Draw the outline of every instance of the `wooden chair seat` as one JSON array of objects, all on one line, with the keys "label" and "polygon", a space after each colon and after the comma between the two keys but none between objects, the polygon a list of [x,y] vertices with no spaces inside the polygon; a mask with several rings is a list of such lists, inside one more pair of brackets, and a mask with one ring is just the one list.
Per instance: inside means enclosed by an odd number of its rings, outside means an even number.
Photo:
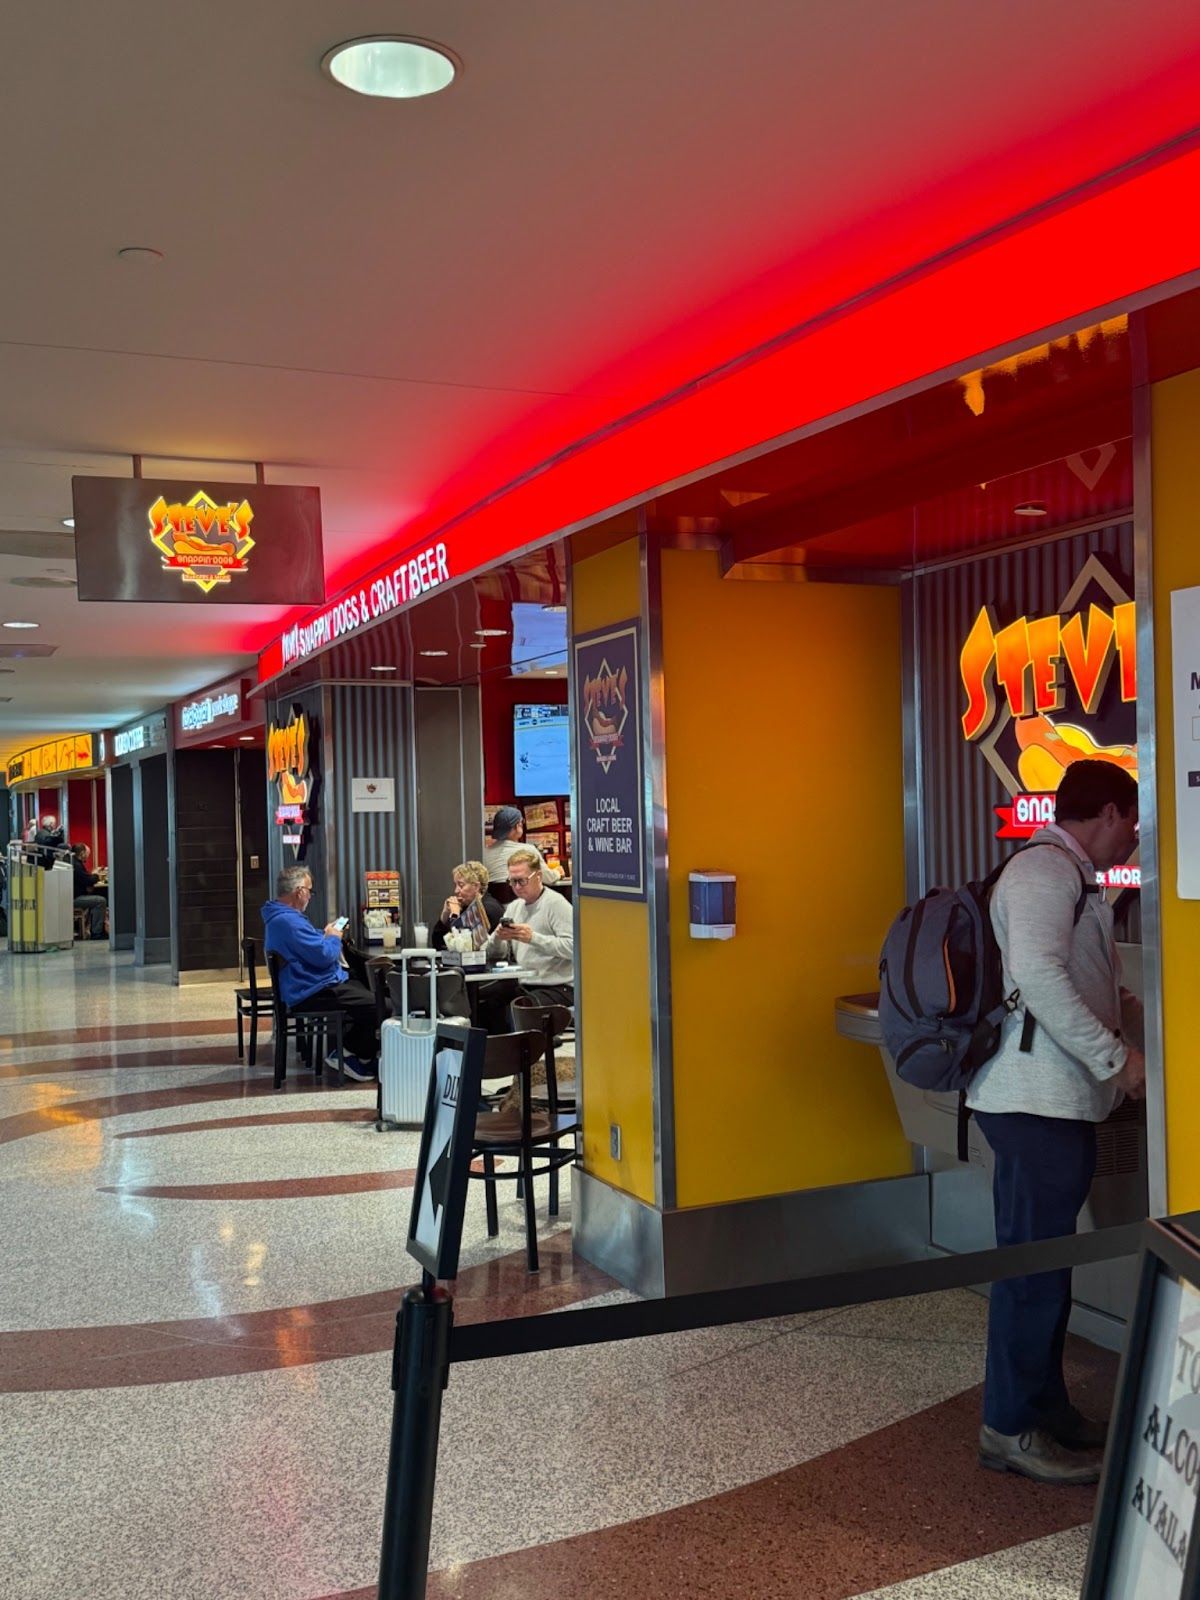
[{"label": "wooden chair seat", "polygon": [[[494,1149],[501,1146],[512,1145],[519,1146],[522,1140],[523,1132],[520,1114],[514,1109],[510,1108],[499,1112],[481,1112],[476,1119],[475,1141],[477,1145],[485,1144]],[[553,1136],[553,1123],[548,1111],[533,1110],[530,1120],[530,1137],[533,1142],[548,1140]]]},{"label": "wooden chair seat", "polygon": [[[536,1107],[532,1092],[533,1067],[545,1054],[545,1034],[531,1027],[514,1033],[488,1036],[482,1072],[484,1082],[509,1078],[516,1097],[515,1106],[508,1097],[499,1111],[481,1111],[477,1116],[471,1153],[482,1155],[483,1171],[471,1170],[470,1177],[484,1181],[489,1238],[499,1233],[496,1182],[515,1179],[525,1209],[527,1262],[530,1271],[538,1270],[537,1228],[533,1192],[533,1177],[548,1173],[550,1184],[549,1215],[558,1215],[558,1169],[575,1161],[575,1146],[564,1150],[557,1141],[577,1133],[579,1124],[575,1111],[560,1110],[553,1073],[547,1075],[547,1108]],[[514,1171],[498,1172],[495,1158],[500,1154],[517,1156]]]}]

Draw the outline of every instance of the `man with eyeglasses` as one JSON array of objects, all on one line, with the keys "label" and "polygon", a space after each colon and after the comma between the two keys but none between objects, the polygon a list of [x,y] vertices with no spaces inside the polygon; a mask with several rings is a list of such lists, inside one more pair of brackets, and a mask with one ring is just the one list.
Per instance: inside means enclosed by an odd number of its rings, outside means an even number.
[{"label": "man with eyeglasses", "polygon": [[517,977],[481,985],[477,998],[479,1022],[490,1032],[508,1031],[508,1009],[513,1000],[524,993],[542,1004],[574,1005],[573,912],[568,900],[543,884],[540,856],[530,847],[520,847],[508,859],[508,882],[515,897],[487,943],[488,960],[507,958],[516,964]]},{"label": "man with eyeglasses", "polygon": [[377,1076],[378,1032],[376,1001],[365,984],[349,976],[342,959],[345,918],[331,922],[320,932],[309,920],[308,909],[313,889],[311,871],[301,863],[284,867],[277,876],[275,899],[264,905],[265,950],[281,957],[280,995],[293,1013],[339,1010],[345,1013],[343,1067],[346,1076],[363,1083]]}]

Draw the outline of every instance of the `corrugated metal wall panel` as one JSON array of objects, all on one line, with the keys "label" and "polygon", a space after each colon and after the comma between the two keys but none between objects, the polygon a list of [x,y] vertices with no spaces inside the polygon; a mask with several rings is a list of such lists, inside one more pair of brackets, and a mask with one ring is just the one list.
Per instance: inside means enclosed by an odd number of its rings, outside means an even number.
[{"label": "corrugated metal wall panel", "polygon": [[[404,688],[381,685],[326,686],[327,799],[325,821],[329,855],[327,870],[331,896],[336,896],[336,913],[349,915],[355,922],[365,898],[364,873],[375,870],[399,870],[406,904],[412,875],[408,764],[408,694]],[[385,813],[354,813],[352,809],[352,779],[356,777],[389,777],[395,780],[396,809]]]},{"label": "corrugated metal wall panel", "polygon": [[1054,614],[1090,556],[1098,554],[1133,594],[1133,524],[1123,523],[1102,529],[923,573],[904,585],[904,604],[913,608],[922,775],[921,824],[922,890],[934,884],[957,884],[986,874],[1007,851],[997,840],[994,807],[1009,798],[1004,785],[977,748],[962,739],[963,694],[959,672],[959,651],[981,606],[992,605],[1002,623],[1021,615]]}]

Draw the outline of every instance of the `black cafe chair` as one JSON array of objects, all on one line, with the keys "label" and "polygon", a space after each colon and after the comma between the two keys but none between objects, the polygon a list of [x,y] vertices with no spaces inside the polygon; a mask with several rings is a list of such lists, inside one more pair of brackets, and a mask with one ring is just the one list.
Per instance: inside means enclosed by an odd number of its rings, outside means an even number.
[{"label": "black cafe chair", "polygon": [[[501,1181],[518,1181],[525,1212],[527,1263],[529,1271],[539,1270],[533,1178],[538,1175],[551,1174],[550,1216],[558,1215],[557,1169],[575,1161],[574,1142],[569,1149],[560,1148],[559,1139],[576,1133],[579,1125],[576,1113],[560,1111],[554,1077],[547,1074],[547,1106],[543,1109],[533,1104],[532,1069],[544,1052],[544,1035],[532,1029],[509,1034],[491,1035],[487,1038],[482,1077],[486,1083],[504,1079],[517,1086],[519,1105],[479,1110],[472,1146],[473,1163],[468,1177],[484,1182],[488,1237],[495,1238],[499,1232],[496,1184]],[[514,1171],[497,1171],[496,1160],[503,1156],[516,1157],[517,1165]],[[474,1170],[474,1157],[482,1157],[482,1171]]]},{"label": "black cafe chair", "polygon": [[[513,1026],[516,1030],[532,1030],[542,1036],[547,1084],[533,1086],[533,1105],[535,1110],[550,1108],[549,1081],[554,1079],[557,1111],[578,1114],[577,1096],[575,1079],[565,1080],[558,1077],[555,1051],[569,1035],[573,1040],[574,1018],[570,1008],[561,1004],[542,1004],[529,995],[519,995],[512,1003],[511,1011]],[[552,1216],[558,1212],[558,1170],[555,1166],[550,1172],[550,1199]]]},{"label": "black cafe chair", "polygon": [[258,982],[259,944],[255,939],[247,937],[241,943],[243,961],[248,980],[246,986],[235,988],[235,997],[239,1060],[245,1059],[245,1023],[249,1021],[249,1066],[255,1067],[257,1059],[258,1018],[272,1016],[274,1005],[273,986]]},{"label": "black cafe chair", "polygon": [[302,1062],[312,1070],[318,1082],[322,1079],[326,1052],[331,1048],[337,1059],[339,1083],[345,1083],[343,1032],[345,1013],[339,1009],[293,1012],[282,999],[280,985],[282,962],[277,953],[268,951],[267,960],[273,998],[274,1032],[274,1088],[280,1090],[286,1077],[288,1039],[294,1037]]}]

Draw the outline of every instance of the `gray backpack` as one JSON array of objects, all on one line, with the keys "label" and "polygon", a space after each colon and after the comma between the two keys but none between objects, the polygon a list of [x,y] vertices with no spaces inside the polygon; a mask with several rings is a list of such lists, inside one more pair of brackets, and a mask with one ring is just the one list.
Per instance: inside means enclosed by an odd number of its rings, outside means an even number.
[{"label": "gray backpack", "polygon": [[[1049,841],[1023,846],[984,878],[956,889],[934,888],[914,905],[903,909],[890,927],[881,952],[879,1017],[887,1049],[902,1080],[923,1090],[964,1094],[975,1073],[998,1050],[1004,1017],[1021,1003],[1018,990],[1004,994],[1001,955],[991,924],[989,904],[992,889],[1009,862],[1025,850],[1045,847]],[[1094,885],[1083,881],[1073,917],[1077,925]],[[1029,1051],[1036,1022],[1027,1010],[1020,1048]]]}]

